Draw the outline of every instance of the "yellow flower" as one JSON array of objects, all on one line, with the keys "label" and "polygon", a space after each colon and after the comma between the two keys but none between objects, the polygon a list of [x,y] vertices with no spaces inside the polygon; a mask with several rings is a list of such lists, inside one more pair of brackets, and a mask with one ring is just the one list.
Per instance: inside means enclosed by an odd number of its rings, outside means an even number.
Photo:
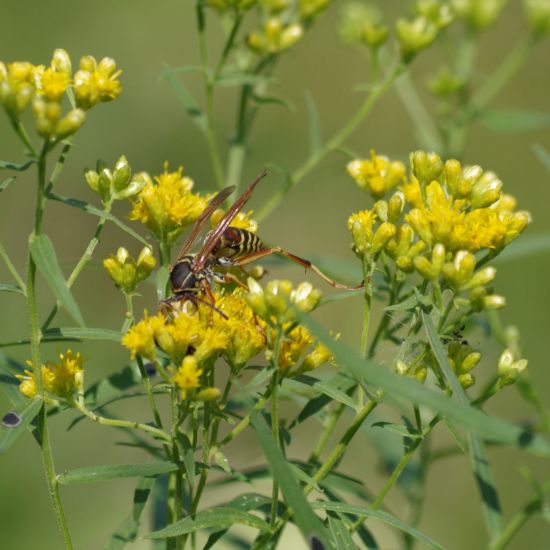
[{"label": "yellow flower", "polygon": [[[279,354],[279,367],[284,370],[288,370],[297,363],[305,352],[314,341],[313,337],[305,327],[298,325],[290,331],[290,333],[284,337]],[[268,350],[267,357],[270,360],[273,356],[273,350]],[[290,323],[285,323],[282,328],[284,331],[289,328]]]},{"label": "yellow flower", "polygon": [[181,364],[175,372],[172,378],[172,382],[179,387],[181,398],[184,399],[187,397],[189,391],[200,387],[200,377],[203,371],[203,370],[199,368],[196,358],[192,356],[186,356],[181,363]]},{"label": "yellow flower", "polygon": [[[41,366],[42,382],[45,392],[61,398],[68,398],[76,391],[82,390],[83,382],[83,377],[82,358],[78,351],[75,355],[70,349],[64,354],[59,354],[60,363],[49,362]],[[25,369],[25,374],[16,376],[22,380],[19,388],[21,393],[28,397],[33,397],[37,394],[35,373]],[[33,363],[27,362],[30,367]]]},{"label": "yellow flower", "polygon": [[368,191],[374,198],[379,198],[392,189],[405,178],[405,168],[404,164],[398,161],[390,161],[386,156],[377,156],[372,149],[370,160],[364,159],[357,159],[347,164],[347,172],[351,176],[361,189]]},{"label": "yellow flower", "polygon": [[121,288],[124,293],[132,293],[135,289],[137,284],[148,277],[157,264],[150,247],[144,247],[136,260],[130,256],[128,250],[121,246],[117,251],[116,255],[112,255],[106,258],[103,262],[103,266],[117,287]]},{"label": "yellow flower", "polygon": [[231,365],[242,367],[251,358],[258,354],[265,346],[265,331],[266,323],[255,315],[252,309],[244,298],[242,290],[238,289],[231,293],[222,295],[216,302],[216,307],[229,318],[218,322],[225,323],[225,329],[229,340],[224,353]]},{"label": "yellow flower", "polygon": [[194,222],[206,207],[207,201],[201,195],[190,193],[194,182],[189,178],[183,176],[183,166],[175,172],[168,172],[166,164],[164,173],[156,177],[154,181],[147,177],[147,182],[133,203],[133,208],[129,216],[132,220],[138,220],[147,226],[159,239],[166,239],[169,243],[173,243],[186,227]]},{"label": "yellow flower", "polygon": [[[253,211],[246,212],[248,213],[240,212],[238,213],[231,222],[229,226],[247,230],[252,233],[256,233],[258,226],[257,221],[251,218]],[[211,225],[214,229],[218,223],[225,214],[224,210],[218,208],[212,215],[210,219]]]},{"label": "yellow flower", "polygon": [[305,358],[300,369],[301,372],[305,372],[313,370],[326,363],[333,361],[334,357],[331,351],[320,341],[315,348]]},{"label": "yellow flower", "polygon": [[132,358],[139,354],[150,359],[154,359],[156,354],[155,343],[155,334],[162,329],[165,323],[165,318],[160,314],[150,318],[145,310],[143,319],[132,327],[128,331],[122,339],[122,344],[131,351]]},{"label": "yellow flower", "polygon": [[111,58],[105,57],[98,62],[93,56],[85,56],[81,58],[79,65],[80,70],[75,73],[74,78],[74,90],[77,106],[86,110],[101,102],[111,101],[119,96],[122,90],[121,85],[118,79],[122,71],[117,69],[115,61]]}]

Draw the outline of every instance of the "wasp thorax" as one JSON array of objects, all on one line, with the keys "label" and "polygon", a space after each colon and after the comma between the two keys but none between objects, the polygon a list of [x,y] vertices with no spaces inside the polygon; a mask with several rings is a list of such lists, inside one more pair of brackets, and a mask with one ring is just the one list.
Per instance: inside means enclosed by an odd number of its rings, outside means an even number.
[{"label": "wasp thorax", "polygon": [[196,291],[199,287],[200,276],[194,272],[192,268],[194,258],[193,254],[185,256],[175,264],[170,274],[170,284],[173,292],[177,293],[184,291]]}]

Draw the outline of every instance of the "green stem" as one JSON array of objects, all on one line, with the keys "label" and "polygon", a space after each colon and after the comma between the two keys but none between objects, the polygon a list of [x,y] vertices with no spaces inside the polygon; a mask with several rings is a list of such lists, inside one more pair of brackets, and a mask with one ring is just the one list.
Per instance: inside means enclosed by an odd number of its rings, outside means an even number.
[{"label": "green stem", "polygon": [[134,315],[133,300],[133,294],[131,293],[124,292],[125,301],[126,305],[126,312],[125,319],[120,332],[125,333],[135,321]]},{"label": "green stem", "polygon": [[271,198],[255,217],[260,221],[266,218],[280,203],[287,192],[295,186],[326,157],[329,153],[342,146],[343,143],[353,132],[370,112],[376,103],[403,72],[406,66],[401,63],[395,67],[384,81],[374,87],[353,117],[332,138],[327,141],[316,151],[308,157],[305,162],[296,169],[292,175],[290,185],[277,193],[273,194]]},{"label": "green stem", "polygon": [[130,429],[136,429],[144,431],[156,439],[163,441],[170,442],[171,440],[170,436],[164,431],[148,424],[146,424],[124,420],[114,419],[103,417],[88,409],[81,403],[74,401],[73,404],[82,413],[93,421],[101,425]]},{"label": "green stem", "polygon": [[368,336],[370,320],[372,293],[372,285],[371,281],[375,263],[373,259],[369,256],[364,256],[362,259],[362,266],[364,285],[364,303],[362,323],[361,342],[361,346],[360,348],[362,356],[367,357],[368,343]]},{"label": "green stem", "polygon": [[26,285],[22,278],[19,274],[13,263],[12,263],[6,250],[2,243],[0,241],[0,257],[3,261],[11,275],[25,295],[26,293]]},{"label": "green stem", "polygon": [[[274,361],[275,367],[272,379],[271,406],[271,424],[272,434],[278,448],[280,448],[279,417],[279,407],[278,392],[279,380],[277,362]],[[279,485],[274,477],[272,484],[272,493],[271,504],[270,523],[269,521],[270,528],[273,528],[277,520],[279,489]]]},{"label": "green stem", "polygon": [[18,120],[10,116],[10,121],[13,128],[17,135],[20,139],[26,148],[28,153],[32,159],[37,160],[40,158],[36,150],[32,144],[24,127],[22,123]]},{"label": "green stem", "polygon": [[550,481],[546,481],[540,488],[540,493],[527,503],[510,521],[497,539],[491,542],[489,546],[489,550],[501,550],[507,546],[512,539],[525,524],[535,513],[539,513],[543,510],[545,503],[545,494],[550,491]]},{"label": "green stem", "polygon": [[[44,403],[39,414],[39,428],[41,449],[46,479],[58,526],[62,534],[66,550],[73,550],[73,544],[62,504],[54,466],[53,453],[49,436],[46,411]],[[40,349],[41,333],[38,314],[36,296],[36,265],[29,250],[28,254],[27,277],[27,302],[30,324],[30,340],[31,358],[38,395],[44,400],[44,387],[41,367],[42,363]],[[44,191],[46,180],[47,143],[45,142],[38,160],[38,179],[34,229],[28,241],[32,241],[33,236],[41,234],[44,203]]]}]

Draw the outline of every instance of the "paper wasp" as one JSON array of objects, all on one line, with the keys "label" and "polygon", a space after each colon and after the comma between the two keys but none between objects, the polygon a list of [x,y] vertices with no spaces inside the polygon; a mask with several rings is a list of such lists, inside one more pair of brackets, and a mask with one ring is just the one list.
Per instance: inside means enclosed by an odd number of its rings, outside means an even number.
[{"label": "paper wasp", "polygon": [[[268,173],[264,170],[248,187],[226,212],[214,229],[207,233],[200,250],[196,253],[189,252],[204,225],[213,213],[231,194],[235,190],[234,186],[226,187],[214,196],[196,221],[180,251],[175,264],[171,267],[169,278],[171,289],[173,294],[161,303],[168,305],[177,302],[188,300],[194,303],[201,302],[222,314],[214,305],[215,300],[210,287],[212,282],[225,283],[233,282],[247,288],[240,280],[229,272],[221,273],[215,269],[239,267],[272,254],[277,254],[285,257],[314,272],[327,283],[336,288],[351,290],[363,288],[363,283],[354,287],[350,287],[332,280],[308,260],[299,257],[279,247],[267,247],[258,236],[247,230],[230,226],[231,222],[249,199],[255,187]],[[202,299],[199,294],[207,295],[209,301]]]}]

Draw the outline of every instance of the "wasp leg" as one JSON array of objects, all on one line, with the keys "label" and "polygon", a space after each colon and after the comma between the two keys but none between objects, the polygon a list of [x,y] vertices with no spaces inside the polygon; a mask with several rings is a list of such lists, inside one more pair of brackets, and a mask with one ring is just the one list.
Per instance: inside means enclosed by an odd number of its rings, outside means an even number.
[{"label": "wasp leg", "polygon": [[272,254],[280,255],[289,259],[300,265],[306,269],[310,269],[316,273],[319,277],[332,287],[347,290],[358,290],[364,287],[364,282],[356,286],[349,286],[335,281],[326,275],[318,268],[308,260],[295,255],[279,247],[270,247],[236,258],[232,263],[236,266],[242,266]]},{"label": "wasp leg", "polygon": [[[202,290],[209,300],[205,300],[195,295],[194,299],[203,304],[208,306],[212,311],[216,311],[219,314],[225,319],[228,320],[228,317],[219,309],[215,305],[215,298],[213,294],[207,281],[203,279],[200,284]],[[211,316],[208,324],[211,325]]]},{"label": "wasp leg", "polygon": [[242,288],[245,290],[249,290],[247,285],[241,281],[238,277],[231,273],[224,273],[224,283],[226,284],[233,283]]}]

